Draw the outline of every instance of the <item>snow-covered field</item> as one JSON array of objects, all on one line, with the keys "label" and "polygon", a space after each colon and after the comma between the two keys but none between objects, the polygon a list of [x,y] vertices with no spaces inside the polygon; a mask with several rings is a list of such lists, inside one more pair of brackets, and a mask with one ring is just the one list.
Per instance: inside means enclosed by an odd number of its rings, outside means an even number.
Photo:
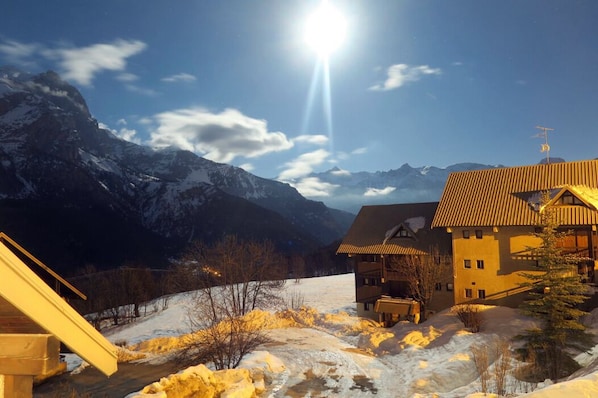
[{"label": "snow-covered field", "polygon": [[[294,311],[273,312],[257,311],[251,314],[254,321],[267,325],[271,341],[244,359],[239,370],[214,372],[204,365],[198,364],[175,375],[169,375],[129,397],[176,397],[194,388],[209,386],[216,391],[224,391],[220,397],[251,397],[255,392],[261,397],[376,397],[382,398],[411,397],[497,397],[491,394],[484,395],[472,356],[471,346],[493,348],[500,339],[508,339],[533,325],[533,321],[519,315],[514,309],[499,307],[482,307],[484,319],[482,333],[469,333],[451,311],[441,312],[420,325],[400,323],[389,329],[382,328],[372,321],[358,318],[355,314],[353,274],[304,279],[299,284],[288,280],[286,288],[289,297],[298,293],[304,297],[305,309]],[[107,331],[106,338],[120,345],[126,344],[128,355],[143,357],[141,361],[157,362],[171,359],[173,353],[180,345],[180,336],[190,332],[186,312],[193,294],[187,293],[171,297],[166,308],[129,325]],[[506,394],[533,398],[598,397],[598,346],[590,352],[579,356],[577,360],[585,367],[565,381],[553,385],[549,382],[533,385],[520,382],[508,374],[506,381]],[[591,313],[586,321],[591,331],[598,332],[598,314]],[[493,393],[494,383],[491,375],[487,390]],[[76,359],[71,358],[69,368],[78,367]],[[510,360],[514,370],[518,365],[515,360]]]}]

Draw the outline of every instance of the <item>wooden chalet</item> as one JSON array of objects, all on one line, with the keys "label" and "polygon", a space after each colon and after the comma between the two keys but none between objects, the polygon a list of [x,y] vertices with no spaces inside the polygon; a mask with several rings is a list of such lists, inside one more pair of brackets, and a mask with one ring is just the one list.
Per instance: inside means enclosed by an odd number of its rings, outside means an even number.
[{"label": "wooden chalet", "polygon": [[[540,212],[544,210],[543,205],[552,207],[562,231],[572,232],[558,244],[566,252],[576,254],[588,260],[579,264],[578,271],[584,281],[595,283],[595,270],[598,263],[597,251],[598,245],[597,229],[598,221],[598,160],[590,160],[460,172],[450,173],[431,226],[436,229],[441,228],[451,234],[454,275],[454,300],[456,304],[472,301],[504,305],[516,305],[522,298],[523,289],[518,286],[524,281],[521,272],[535,272],[536,260],[529,248],[538,246],[539,242],[533,235],[540,221]],[[540,202],[543,193],[548,193],[550,200],[546,205]]]},{"label": "wooden chalet", "polygon": [[[397,265],[407,257],[416,257],[429,256],[434,252],[450,257],[451,238],[445,229],[430,229],[438,203],[425,203],[367,206],[363,206],[337,250],[337,254],[347,254],[352,262],[355,275],[355,289],[358,315],[367,317],[392,324],[403,316],[416,321],[416,314],[419,310],[419,304],[409,300],[409,288],[407,279]],[[448,275],[449,280],[437,280],[435,296],[426,311],[436,311],[453,305],[452,276]]]}]

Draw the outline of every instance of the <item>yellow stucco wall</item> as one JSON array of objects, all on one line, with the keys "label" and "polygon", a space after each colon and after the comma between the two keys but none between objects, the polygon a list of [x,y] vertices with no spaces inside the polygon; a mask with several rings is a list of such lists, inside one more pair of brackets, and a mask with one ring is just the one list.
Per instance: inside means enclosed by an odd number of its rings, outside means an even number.
[{"label": "yellow stucco wall", "polygon": [[[534,230],[533,227],[501,227],[496,228],[452,228],[454,282],[455,284],[454,296],[456,304],[478,299],[481,290],[485,290],[485,299],[497,299],[506,294],[508,290],[518,288],[520,283],[526,281],[521,275],[521,271],[532,272],[535,262],[529,259],[526,252],[528,247],[537,246],[539,241],[532,234]],[[470,260],[471,268],[465,268],[465,260]],[[463,230],[469,231],[469,238],[464,238]],[[478,260],[483,261],[483,269],[478,268]],[[471,297],[466,297],[466,289],[471,289]],[[481,238],[476,237],[476,230],[480,230],[482,234]]]}]

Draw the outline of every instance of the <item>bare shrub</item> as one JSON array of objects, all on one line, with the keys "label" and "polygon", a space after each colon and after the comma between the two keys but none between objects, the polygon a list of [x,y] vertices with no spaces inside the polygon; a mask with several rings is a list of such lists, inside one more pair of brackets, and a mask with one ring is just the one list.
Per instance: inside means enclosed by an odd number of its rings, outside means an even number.
[{"label": "bare shrub", "polygon": [[489,354],[487,346],[471,346],[472,358],[477,372],[480,378],[481,388],[481,392],[485,394],[488,392],[488,386],[490,378],[489,367]]},{"label": "bare shrub", "polygon": [[188,337],[184,349],[180,352],[179,359],[184,363],[189,365],[200,363],[213,363],[216,370],[236,368],[243,357],[268,340],[264,332],[264,326],[249,321],[243,316],[234,316],[229,313],[217,313],[213,311],[209,303],[196,303],[196,307],[193,309],[194,313],[190,318],[192,323],[198,331]]},{"label": "bare shrub", "polygon": [[190,336],[187,346],[181,353],[181,360],[196,363],[213,363],[216,369],[235,368],[244,356],[266,341],[264,326],[248,321],[247,314],[257,308],[278,307],[284,300],[279,296],[285,284],[282,258],[276,251],[270,242],[261,242],[242,241],[233,236],[228,236],[210,247],[198,241],[190,247],[177,271],[182,278],[186,274],[196,290],[192,305],[188,312],[190,325],[196,332]]},{"label": "bare shrub", "polygon": [[463,323],[465,327],[469,329],[472,333],[476,333],[480,332],[483,322],[483,316],[480,311],[478,306],[470,304],[465,304],[453,307],[453,311],[457,316],[459,320]]},{"label": "bare shrub", "polygon": [[511,347],[508,341],[497,339],[494,344],[495,357],[493,377],[494,376],[495,391],[497,395],[502,396],[506,395],[506,379],[511,369],[511,362],[512,356],[511,351]]},{"label": "bare shrub", "polygon": [[296,290],[289,293],[286,298],[285,309],[290,309],[297,310],[304,306],[305,304],[305,297],[300,291],[296,291]]}]

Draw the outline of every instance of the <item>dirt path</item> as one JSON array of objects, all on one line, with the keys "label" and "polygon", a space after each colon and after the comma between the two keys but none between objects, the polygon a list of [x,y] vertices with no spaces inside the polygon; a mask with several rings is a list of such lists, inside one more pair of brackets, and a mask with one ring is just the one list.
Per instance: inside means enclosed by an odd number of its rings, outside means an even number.
[{"label": "dirt path", "polygon": [[[140,390],[145,386],[179,370],[177,363],[169,362],[164,364],[156,365],[141,363],[118,363],[118,371],[109,378],[93,368],[88,368],[77,374],[64,374],[53,378],[34,388],[33,394],[34,398],[82,397],[87,398],[122,398],[129,394]],[[78,395],[73,394],[74,390]]]}]

